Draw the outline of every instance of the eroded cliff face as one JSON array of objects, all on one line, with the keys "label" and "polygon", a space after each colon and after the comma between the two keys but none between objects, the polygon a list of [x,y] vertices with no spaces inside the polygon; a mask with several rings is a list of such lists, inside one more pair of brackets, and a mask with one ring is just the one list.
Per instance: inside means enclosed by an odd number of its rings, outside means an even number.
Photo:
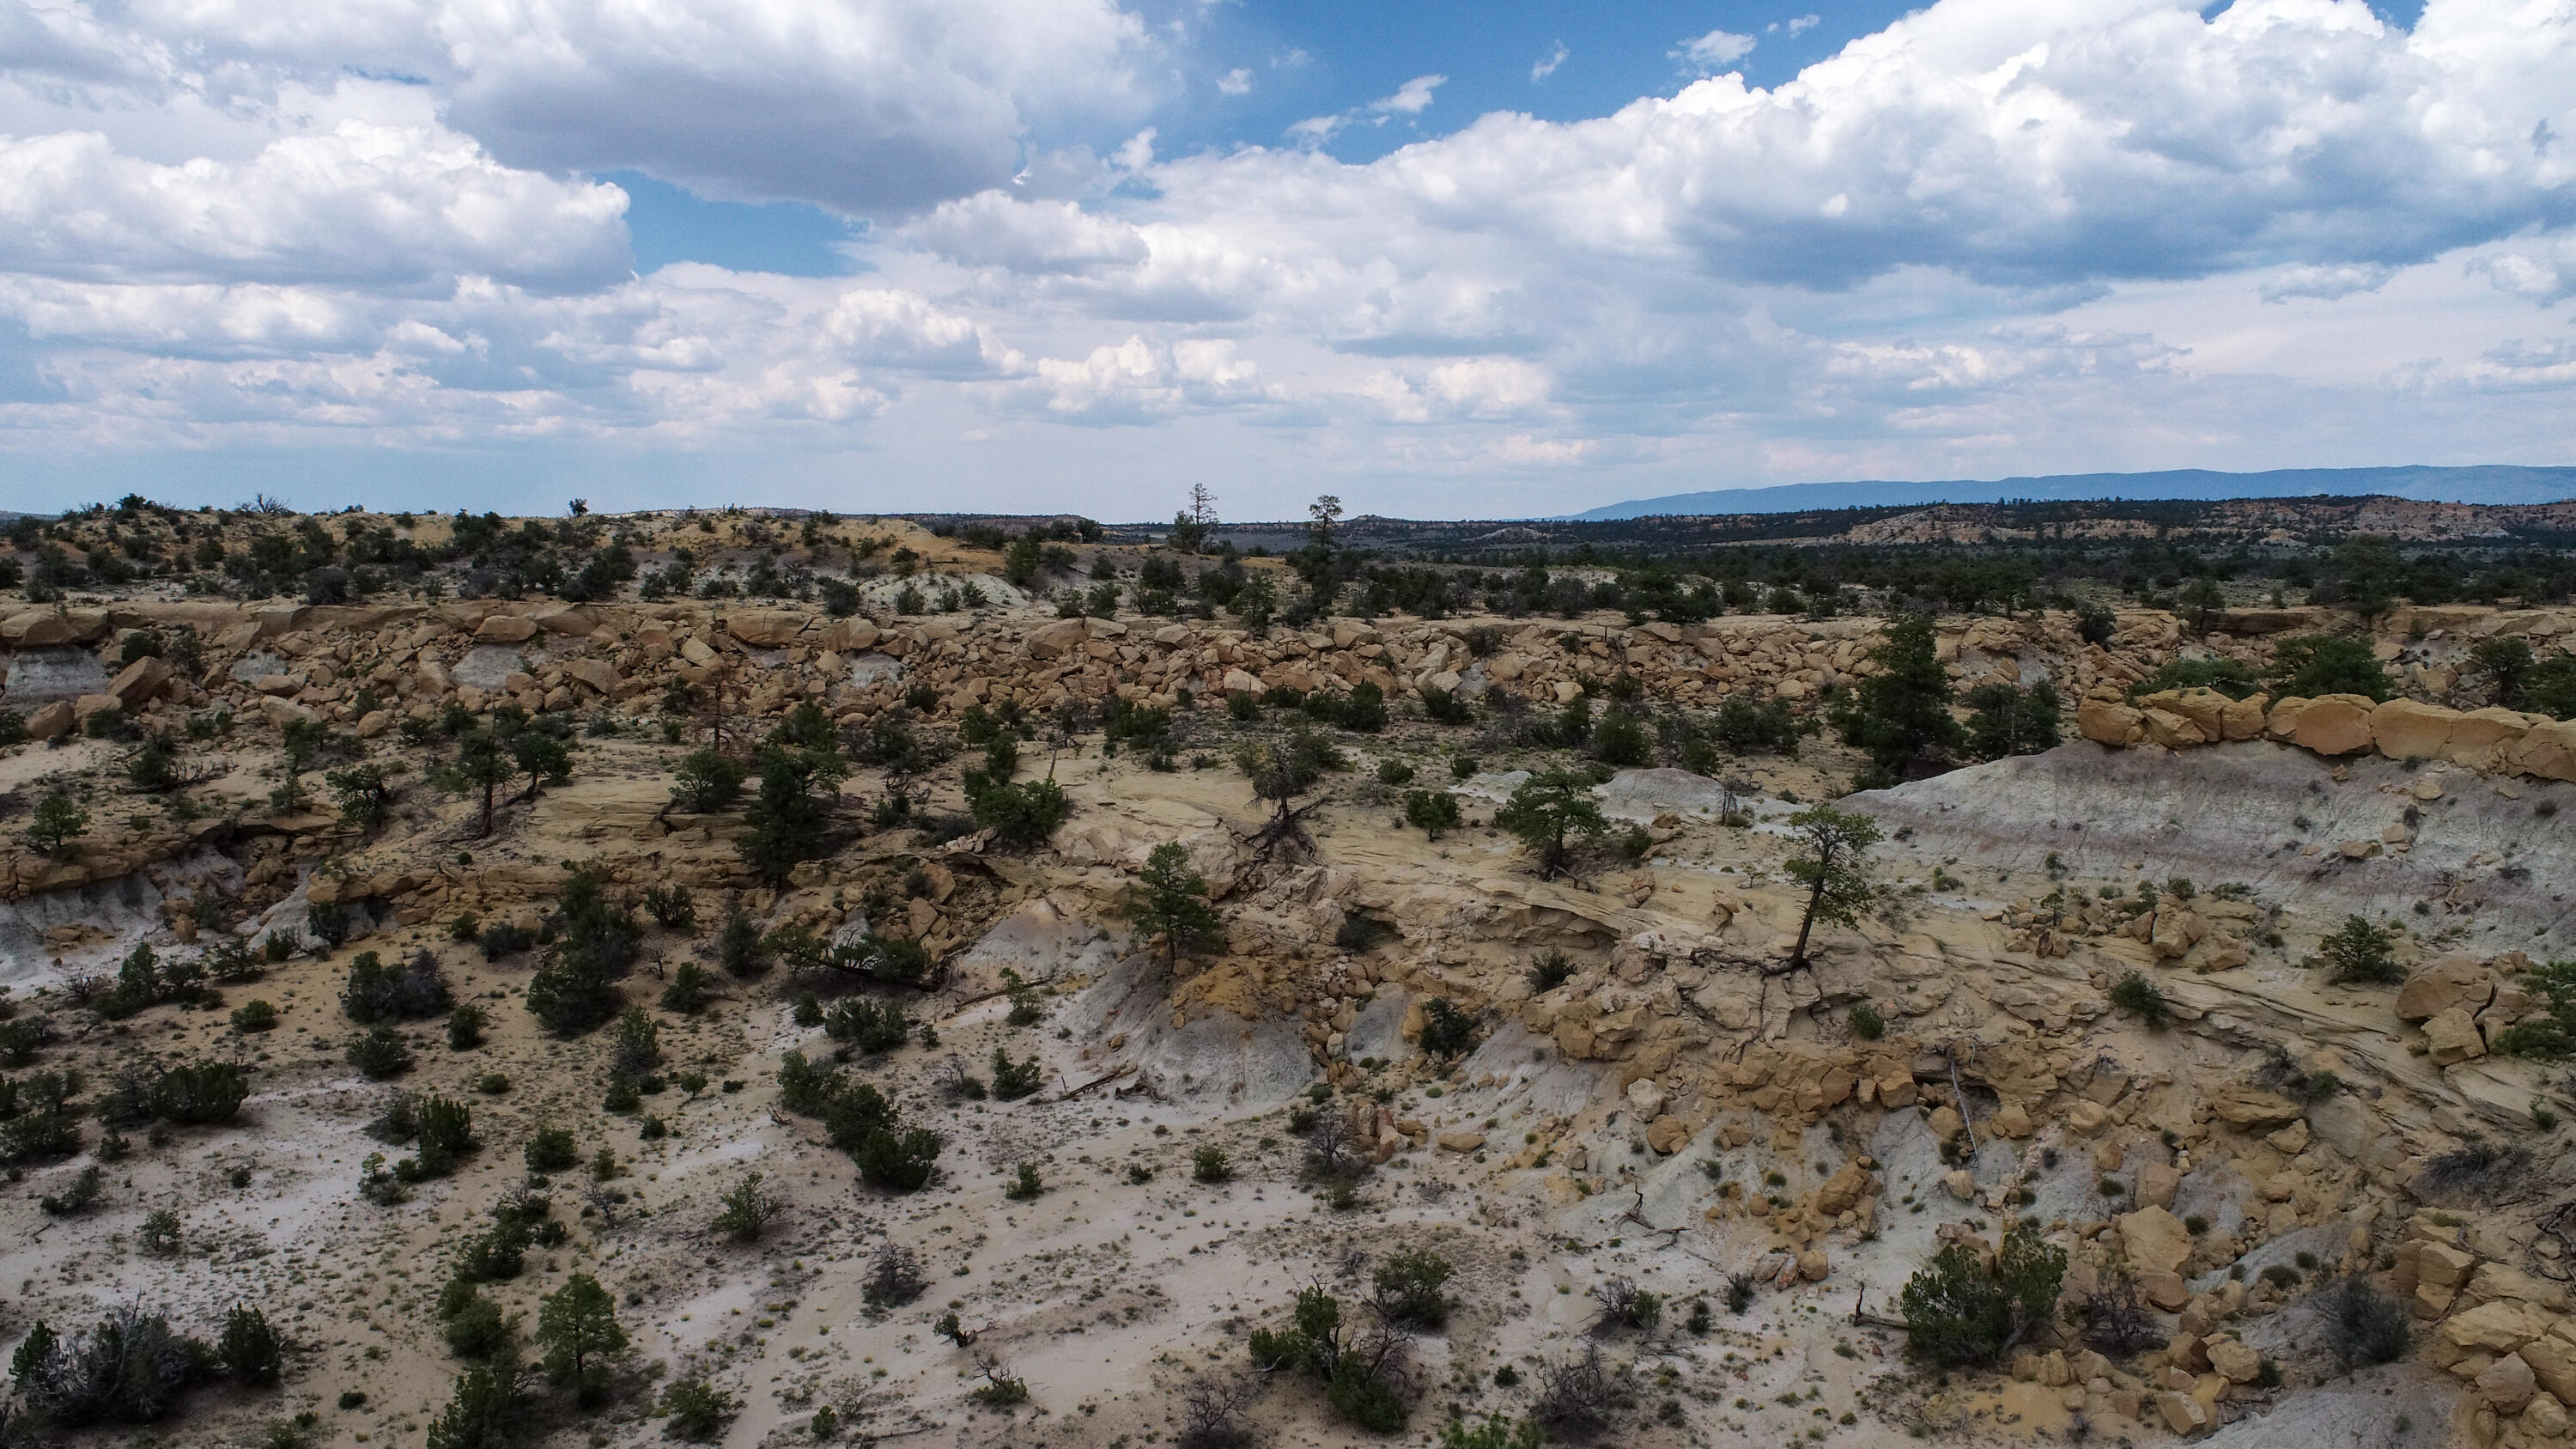
[{"label": "eroded cliff face", "polygon": [[[1573,879],[1542,880],[1492,814],[1544,754],[1494,727],[1500,693],[1550,706],[1623,672],[1658,706],[1693,709],[1742,693],[1793,705],[1867,675],[1879,620],[1732,616],[1704,626],[1343,620],[1257,636],[1194,622],[1041,618],[1018,606],[927,620],[669,604],[259,609],[148,600],[0,620],[39,740],[0,761],[21,801],[68,781],[89,792],[92,833],[78,861],[19,852],[0,942],[20,1020],[55,1024],[30,1066],[108,1081],[140,1059],[240,1058],[257,1085],[236,1126],[170,1129],[113,1166],[105,1205],[77,1218],[39,1211],[100,1149],[25,1164],[9,1331],[145,1296],[205,1320],[236,1298],[269,1304],[297,1347],[285,1399],[349,1441],[418,1436],[456,1369],[433,1303],[450,1261],[527,1178],[521,1145],[558,1125],[626,1170],[554,1177],[564,1241],[492,1293],[522,1312],[578,1269],[612,1283],[644,1364],[707,1376],[740,1401],[726,1443],[801,1437],[826,1403],[852,1434],[1113,1445],[1160,1433],[1192,1376],[1244,1368],[1243,1339],[1315,1280],[1361,1295],[1371,1257],[1424,1246],[1459,1266],[1457,1312],[1407,1358],[1418,1432],[1445,1406],[1527,1412],[1539,1373],[1600,1341],[1624,1380],[1620,1435],[1653,1445],[1809,1434],[1851,1444],[2211,1434],[2217,1442],[2553,1443],[2576,1393],[2550,1068],[2495,1049],[2548,1007],[2521,972],[2564,948],[2563,773],[2530,743],[2563,727],[2457,707],[2461,641],[2508,630],[2556,648],[2558,615],[2468,611],[2391,620],[2382,648],[2420,698],[2398,707],[2126,695],[2181,652],[2266,659],[2270,638],[2320,620],[2247,615],[2213,638],[2144,612],[2089,646],[2066,615],[1948,621],[1940,644],[1959,681],[2055,679],[2098,737],[1839,801],[1882,822],[1875,909],[1784,969],[1803,906],[1785,817],[1844,788],[1860,761],[1828,740],[1724,764],[1735,791],[1672,768],[1619,771],[1594,793],[1643,853],[1590,852]],[[756,740],[800,703],[857,732],[898,713],[935,746],[971,705],[1093,709],[1114,698],[1175,710],[1169,771],[1084,733],[1022,745],[1021,778],[1053,773],[1073,811],[1044,849],[1012,853],[972,828],[860,824],[895,792],[931,821],[963,811],[962,757],[850,771],[831,850],[767,885],[744,868],[741,814],[675,811],[672,770],[714,724]],[[890,995],[940,1042],[854,1056],[849,1068],[948,1139],[939,1182],[909,1197],[865,1191],[817,1122],[780,1106],[783,1053],[836,1049],[796,999],[852,989],[826,972],[725,976],[697,1011],[659,1006],[683,962],[717,965],[716,929],[736,913],[762,933],[917,942],[943,968],[933,990]],[[549,1037],[523,1007],[532,961],[452,938],[461,916],[542,936],[576,866],[625,899],[684,886],[697,922],[650,930],[624,993],[659,1018],[668,1085],[628,1114],[604,1111],[607,1036]],[[394,1091],[350,1070],[340,993],[358,951],[428,956],[494,1019],[486,1045],[451,1051],[421,1024],[406,1088],[470,1101],[484,1149],[402,1205],[362,1200],[358,1177]],[[1916,1374],[1888,1317],[1906,1280],[1945,1244],[1991,1247],[2025,1221],[2069,1253],[2067,1308],[1995,1374]],[[1285,724],[1225,717],[1226,694],[1370,684],[1398,702],[1387,732],[1350,736],[1300,850],[1255,847],[1263,811],[1225,752]],[[446,718],[508,705],[585,722],[570,781],[501,797],[497,827],[423,783]],[[303,945],[216,991],[284,1010],[269,1034],[175,1003],[108,1020],[93,991],[141,941],[172,959],[273,935]],[[1150,850],[1178,842],[1224,918],[1224,945],[1168,963],[1139,943],[1125,906]],[[2364,1278],[2404,1303],[2417,1345],[2401,1363],[2347,1378],[2320,1344],[2320,1283]],[[398,786],[381,828],[273,796],[290,725],[348,741],[303,776],[307,801],[330,798],[324,769],[377,762]],[[194,743],[183,812],[118,783],[134,744],[81,729],[105,711]],[[2399,983],[2337,985],[2309,960],[2350,915],[2399,925]],[[1462,828],[1435,840],[1405,825],[1388,763],[1444,783],[1464,755]],[[1303,1384],[1278,1383],[1248,1415],[1301,1442],[1365,1442]],[[788,1206],[760,1245],[727,1246],[708,1225],[751,1170]],[[1592,1289],[1622,1277],[1673,1300],[1653,1333],[1598,1333]],[[2130,1284],[2154,1341],[2106,1355],[2075,1306]],[[125,630],[189,626],[206,645],[196,670],[111,662]],[[865,1270],[886,1242],[919,1254],[935,1286],[910,1305],[871,1303]],[[978,1351],[1026,1380],[1047,1417],[1001,1415],[965,1397]],[[999,1051],[1043,1064],[1037,1094],[1001,1104],[951,1090]],[[564,1442],[658,1438],[640,1383],[597,1422],[548,1421]],[[1342,1204],[1306,1167],[1320,1117],[1368,1170]],[[245,1437],[279,1405],[247,1396],[200,1402],[209,1441]],[[145,1212],[180,1209],[193,1247],[173,1260],[133,1252]],[[1484,700],[1480,725],[1434,726],[1408,702],[1428,689]],[[2163,1030],[2110,1003],[2133,972],[2167,1003]],[[1455,1057],[1421,1046],[1436,1009],[1473,1023]],[[336,950],[310,944],[317,907],[353,932]],[[1228,1154],[1229,1180],[1195,1180],[1198,1149]],[[952,1310],[974,1345],[930,1333]],[[1007,1197],[1029,1162],[1044,1195]]]}]

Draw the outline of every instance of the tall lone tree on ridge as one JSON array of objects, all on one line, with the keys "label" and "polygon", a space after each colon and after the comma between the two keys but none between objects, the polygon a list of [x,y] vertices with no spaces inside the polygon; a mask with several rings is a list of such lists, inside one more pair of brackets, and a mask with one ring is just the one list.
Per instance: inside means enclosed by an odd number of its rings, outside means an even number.
[{"label": "tall lone tree on ridge", "polygon": [[1788,970],[1806,967],[1808,943],[1817,921],[1853,926],[1873,895],[1864,872],[1867,851],[1882,838],[1878,824],[1869,818],[1820,804],[1790,816],[1787,823],[1801,835],[1805,853],[1790,861],[1786,867],[1791,876],[1810,889],[1798,937],[1787,964]]}]

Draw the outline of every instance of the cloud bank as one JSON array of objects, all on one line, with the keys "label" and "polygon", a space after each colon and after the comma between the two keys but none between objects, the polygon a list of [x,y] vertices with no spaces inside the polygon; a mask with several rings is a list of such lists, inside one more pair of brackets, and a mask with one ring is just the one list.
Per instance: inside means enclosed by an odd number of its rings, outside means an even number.
[{"label": "cloud bank", "polygon": [[[2568,356],[2576,255],[2576,12],[2569,0],[2432,0],[2407,31],[2352,0],[2242,0],[2211,15],[2169,0],[1943,0],[1766,89],[1725,73],[1756,41],[1716,31],[1676,46],[1694,81],[1584,121],[1489,113],[1360,165],[1330,154],[1352,128],[1429,128],[1444,77],[1431,73],[1262,143],[1158,158],[1152,115],[1188,87],[1241,96],[1251,72],[1196,64],[1186,47],[1105,0],[722,0],[694,7],[371,0],[296,13],[213,0],[0,8],[0,449],[130,455],[363,446],[415,451],[425,480],[455,457],[574,438],[628,460],[675,446],[809,480],[829,458],[872,455],[885,507],[944,499],[1144,517],[1214,464],[1259,513],[1329,485],[1395,512],[1552,511],[1631,493],[1845,475],[2424,460],[2560,461],[2576,408]],[[688,263],[633,277],[623,193],[591,175],[623,166],[724,198],[805,200],[869,223],[848,279],[778,278]]]}]

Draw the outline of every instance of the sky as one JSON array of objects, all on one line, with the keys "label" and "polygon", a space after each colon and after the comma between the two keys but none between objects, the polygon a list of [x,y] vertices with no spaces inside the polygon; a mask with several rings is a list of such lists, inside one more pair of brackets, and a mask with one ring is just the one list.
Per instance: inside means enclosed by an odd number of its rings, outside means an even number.
[{"label": "sky", "polygon": [[343,0],[313,8],[223,0],[0,0],[0,508],[50,510],[135,490],[164,501],[540,512],[728,504],[1166,517],[1201,482],[1230,519],[1286,518],[1326,491],[1356,514],[1545,516],[1658,493],[1841,479],[1924,479],[2154,469],[2576,461],[2576,0],[2234,0],[1943,0],[1935,5],[1371,0]]}]

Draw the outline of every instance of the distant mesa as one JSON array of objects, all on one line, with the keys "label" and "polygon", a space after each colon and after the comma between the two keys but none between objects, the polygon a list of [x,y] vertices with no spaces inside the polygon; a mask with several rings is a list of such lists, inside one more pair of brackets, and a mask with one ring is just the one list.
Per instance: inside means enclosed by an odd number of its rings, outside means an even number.
[{"label": "distant mesa", "polygon": [[1650,517],[1802,512],[1867,507],[1909,507],[1933,504],[2114,499],[2143,500],[2211,500],[2315,496],[2390,496],[2418,501],[2481,504],[2534,504],[2576,499],[2576,466],[2477,465],[2294,469],[2239,473],[2193,469],[2135,473],[2093,473],[1980,480],[1827,482],[1689,493],[1615,503],[1569,516],[1572,521],[1611,521]]}]

